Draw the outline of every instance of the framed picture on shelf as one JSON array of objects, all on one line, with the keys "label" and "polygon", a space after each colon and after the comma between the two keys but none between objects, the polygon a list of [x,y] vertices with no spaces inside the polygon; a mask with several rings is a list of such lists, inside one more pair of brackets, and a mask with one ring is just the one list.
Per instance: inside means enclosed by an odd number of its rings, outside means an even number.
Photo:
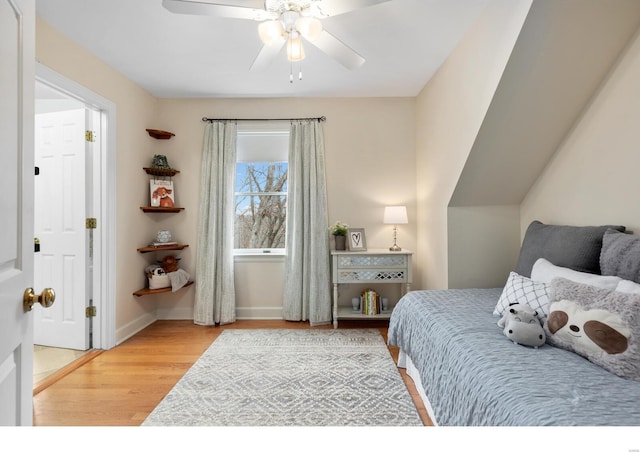
[{"label": "framed picture on shelf", "polygon": [[365,232],[364,228],[351,228],[347,230],[347,246],[349,251],[367,251]]},{"label": "framed picture on shelf", "polygon": [[150,207],[175,207],[175,192],[173,186],[173,182],[169,180],[150,179]]}]

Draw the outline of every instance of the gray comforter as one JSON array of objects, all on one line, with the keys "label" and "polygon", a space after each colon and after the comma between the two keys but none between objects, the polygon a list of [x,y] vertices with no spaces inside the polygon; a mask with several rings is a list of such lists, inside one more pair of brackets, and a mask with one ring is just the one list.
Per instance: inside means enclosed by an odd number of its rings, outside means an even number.
[{"label": "gray comforter", "polygon": [[640,383],[619,377],[574,353],[546,344],[537,349],[514,344],[503,335],[492,312],[501,293],[501,289],[465,289],[461,290],[421,291],[410,292],[401,299],[394,309],[390,321],[388,339],[389,344],[400,347],[411,359],[419,371],[422,383],[439,426],[536,426],[555,425],[560,426],[581,425],[640,426]]}]

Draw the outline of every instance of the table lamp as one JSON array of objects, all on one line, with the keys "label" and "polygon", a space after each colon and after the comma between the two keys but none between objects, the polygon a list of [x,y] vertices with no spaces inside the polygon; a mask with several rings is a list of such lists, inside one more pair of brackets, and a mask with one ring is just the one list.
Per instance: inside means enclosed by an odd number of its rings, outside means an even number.
[{"label": "table lamp", "polygon": [[396,242],[397,238],[397,224],[407,224],[408,222],[406,206],[387,206],[384,211],[384,215],[383,224],[394,224],[393,235],[393,246],[388,249],[391,251],[401,251],[402,249],[398,246]]}]

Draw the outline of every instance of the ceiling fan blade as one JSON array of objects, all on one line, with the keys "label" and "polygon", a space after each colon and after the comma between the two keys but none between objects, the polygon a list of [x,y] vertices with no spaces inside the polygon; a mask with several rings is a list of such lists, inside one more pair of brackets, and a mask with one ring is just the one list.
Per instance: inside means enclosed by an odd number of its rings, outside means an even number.
[{"label": "ceiling fan blade", "polygon": [[262,21],[271,18],[264,9],[233,5],[185,0],[163,0],[162,4],[164,8],[171,12],[179,14],[212,16],[226,18],[244,19]]},{"label": "ceiling fan blade", "polygon": [[392,0],[323,0],[319,6],[320,11],[325,15],[329,17],[339,15],[359,9],[364,8],[378,4],[385,3]]},{"label": "ceiling fan blade", "polygon": [[360,67],[364,64],[365,60],[363,57],[334,36],[329,33],[325,30],[323,30],[320,36],[311,43],[329,56],[333,58],[349,69],[356,69]]},{"label": "ceiling fan blade", "polygon": [[272,62],[277,56],[284,45],[286,41],[283,37],[282,39],[276,41],[269,45],[264,45],[252,64],[250,71],[261,71],[266,69]]}]

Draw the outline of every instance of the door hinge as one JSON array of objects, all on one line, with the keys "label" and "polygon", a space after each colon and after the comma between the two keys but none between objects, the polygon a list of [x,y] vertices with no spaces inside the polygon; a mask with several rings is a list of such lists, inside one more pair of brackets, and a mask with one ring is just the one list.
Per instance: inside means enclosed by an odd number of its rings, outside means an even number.
[{"label": "door hinge", "polygon": [[95,218],[86,218],[86,229],[96,229],[97,227],[97,219]]},{"label": "door hinge", "polygon": [[95,138],[94,133],[93,131],[86,130],[88,131],[85,131],[85,140],[88,142],[95,142]]},{"label": "door hinge", "polygon": [[97,315],[97,310],[95,306],[88,306],[90,307],[86,307],[86,316],[87,318],[96,317]]}]

